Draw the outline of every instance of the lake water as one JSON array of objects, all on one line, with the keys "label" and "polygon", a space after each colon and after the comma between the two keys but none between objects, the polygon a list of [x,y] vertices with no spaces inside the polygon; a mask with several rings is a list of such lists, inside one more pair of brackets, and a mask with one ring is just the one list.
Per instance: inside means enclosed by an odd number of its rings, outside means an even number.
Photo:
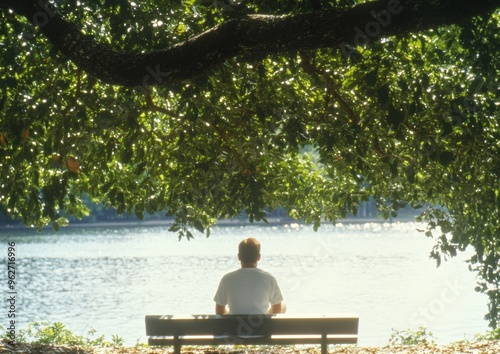
[{"label": "lake water", "polygon": [[[237,244],[245,237],[254,236],[260,239],[262,246],[262,259],[258,266],[274,274],[278,280],[290,314],[356,313],[360,316],[359,345],[386,345],[393,329],[402,330],[426,326],[434,335],[438,343],[447,343],[466,338],[471,339],[475,333],[483,333],[488,329],[483,317],[487,310],[487,296],[474,292],[475,274],[468,271],[465,261],[469,255],[462,254],[437,268],[434,260],[428,258],[434,242],[415,230],[423,226],[412,223],[369,223],[355,224],[324,225],[315,233],[311,227],[294,224],[275,226],[215,226],[209,239],[201,235],[190,241],[180,240],[165,227],[77,228],[61,230],[58,234],[0,230],[0,259],[6,263],[7,242],[16,242],[17,292],[16,314],[19,329],[34,321],[62,322],[75,333],[86,334],[92,327],[110,339],[113,333],[123,337],[128,345],[145,341],[144,314],[197,314],[214,313],[213,296],[222,275],[237,268]],[[4,301],[0,324],[6,326],[8,309]],[[6,267],[0,276],[3,289],[7,292]]]}]

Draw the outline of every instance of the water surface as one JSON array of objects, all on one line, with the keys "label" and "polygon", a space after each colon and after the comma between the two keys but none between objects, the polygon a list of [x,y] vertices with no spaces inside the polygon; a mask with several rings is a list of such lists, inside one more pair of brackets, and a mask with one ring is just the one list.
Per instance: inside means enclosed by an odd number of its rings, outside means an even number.
[{"label": "water surface", "polygon": [[[474,292],[475,274],[468,271],[465,261],[470,254],[462,254],[437,268],[434,260],[428,258],[434,242],[415,230],[421,225],[410,223],[369,223],[357,224],[323,225],[317,233],[311,227],[294,224],[278,226],[245,226],[215,227],[209,239],[201,235],[190,241],[178,241],[177,236],[167,231],[168,227],[73,228],[62,230],[57,234],[1,230],[0,240],[4,246],[0,259],[5,262],[8,241],[16,241],[18,297],[17,318],[21,328],[33,321],[62,322],[75,333],[86,334],[91,327],[111,338],[112,333],[122,336],[129,345],[145,341],[144,314],[191,314],[214,313],[213,296],[222,275],[237,268],[237,244],[244,237],[255,236],[262,242],[262,258],[259,267],[274,274],[278,280],[291,314],[357,313],[360,317],[360,345],[386,345],[393,329],[416,329],[423,325],[433,332],[439,344],[467,338],[488,329],[483,317],[487,310],[487,296]],[[2,275],[2,284],[6,284],[6,271]],[[7,319],[6,314],[0,323],[5,326]]]}]

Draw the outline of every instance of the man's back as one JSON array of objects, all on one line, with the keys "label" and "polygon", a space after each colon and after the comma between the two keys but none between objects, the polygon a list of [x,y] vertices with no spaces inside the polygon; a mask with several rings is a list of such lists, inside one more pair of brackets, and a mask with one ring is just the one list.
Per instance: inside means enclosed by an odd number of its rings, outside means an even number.
[{"label": "man's back", "polygon": [[216,294],[213,301],[220,305],[229,305],[229,314],[262,314],[267,312],[270,305],[280,304],[283,299],[282,295],[276,280],[271,274],[258,268],[242,268],[225,275],[221,280]]}]

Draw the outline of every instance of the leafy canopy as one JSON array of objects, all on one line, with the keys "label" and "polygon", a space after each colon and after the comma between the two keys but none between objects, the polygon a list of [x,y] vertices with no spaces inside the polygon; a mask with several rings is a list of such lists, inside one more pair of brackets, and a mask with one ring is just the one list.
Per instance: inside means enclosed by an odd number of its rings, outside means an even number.
[{"label": "leafy canopy", "polygon": [[[427,206],[419,219],[426,223],[425,235],[437,241],[431,255],[439,261],[471,246],[475,251],[469,266],[478,273],[478,290],[487,294],[490,300],[487,318],[494,328],[500,319],[500,74],[500,11],[474,18],[462,23],[393,37],[371,38],[339,47],[241,55],[191,78],[159,86],[129,87],[105,84],[69,61],[26,19],[8,10],[0,12],[0,201],[3,212],[39,228],[49,224],[56,228],[66,223],[65,215],[86,216],[83,195],[142,218],[145,213],[163,212],[176,218],[170,230],[191,238],[193,228],[209,234],[209,228],[217,219],[235,217],[244,212],[251,221],[265,220],[268,208],[284,207],[290,215],[318,227],[322,221],[334,221],[356,211],[359,204],[373,195],[384,218],[393,215],[406,204],[416,207]],[[319,9],[353,8],[352,1],[168,0],[133,1],[129,0],[63,0],[55,2],[56,10],[88,36],[115,49],[132,52],[154,51],[177,44],[231,19],[250,14],[288,15]]]}]

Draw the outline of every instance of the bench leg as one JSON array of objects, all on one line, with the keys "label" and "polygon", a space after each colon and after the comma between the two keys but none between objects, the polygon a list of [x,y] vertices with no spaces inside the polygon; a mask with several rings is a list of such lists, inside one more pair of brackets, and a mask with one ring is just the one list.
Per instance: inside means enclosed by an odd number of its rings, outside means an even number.
[{"label": "bench leg", "polygon": [[327,339],[327,334],[322,334],[321,347],[321,354],[327,354],[327,344],[328,346]]},{"label": "bench leg", "polygon": [[180,340],[178,336],[179,335],[174,335],[174,354],[181,354],[181,345]]}]

